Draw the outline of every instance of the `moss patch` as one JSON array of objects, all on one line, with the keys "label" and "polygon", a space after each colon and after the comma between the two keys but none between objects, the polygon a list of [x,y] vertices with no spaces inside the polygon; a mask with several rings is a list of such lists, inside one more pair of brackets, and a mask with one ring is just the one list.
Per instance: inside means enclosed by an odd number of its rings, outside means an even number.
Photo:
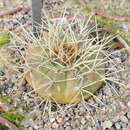
[{"label": "moss patch", "polygon": [[0,34],[0,45],[2,45],[6,44],[10,42],[10,35],[8,34]]}]

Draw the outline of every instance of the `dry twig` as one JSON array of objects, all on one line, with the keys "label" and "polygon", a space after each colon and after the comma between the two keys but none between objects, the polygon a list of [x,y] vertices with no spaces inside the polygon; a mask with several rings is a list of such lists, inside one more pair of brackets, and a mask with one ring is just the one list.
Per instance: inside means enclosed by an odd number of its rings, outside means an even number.
[{"label": "dry twig", "polygon": [[6,126],[12,130],[19,130],[16,126],[4,118],[2,117],[0,117],[0,123],[4,124]]},{"label": "dry twig", "polygon": [[7,15],[12,15],[22,10],[26,12],[27,12],[31,9],[27,6],[25,5],[21,5],[11,10],[3,12],[0,13],[0,17],[3,17]]},{"label": "dry twig", "polygon": [[95,11],[93,10],[95,9],[90,8],[88,5],[88,3],[83,0],[78,0],[79,4],[89,10],[92,11],[96,12],[95,13],[95,14],[100,16],[104,18],[115,20],[122,21],[130,21],[130,17],[127,17],[123,16],[125,17],[117,16],[113,16],[100,12],[95,10]]}]

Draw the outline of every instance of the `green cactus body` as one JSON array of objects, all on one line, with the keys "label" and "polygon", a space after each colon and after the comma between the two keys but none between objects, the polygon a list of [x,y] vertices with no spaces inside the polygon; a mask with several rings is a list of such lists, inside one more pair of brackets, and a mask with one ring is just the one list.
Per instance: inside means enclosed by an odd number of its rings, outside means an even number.
[{"label": "green cactus body", "polygon": [[[32,46],[28,49],[26,57],[26,61],[30,67],[31,68],[27,75],[26,74],[26,79],[28,82],[40,96],[44,98],[48,98],[55,102],[62,104],[74,103],[78,102],[83,99],[81,98],[87,99],[101,87],[103,82],[100,77],[94,70],[90,72],[89,73],[88,68],[80,69],[80,73],[87,73],[82,76],[82,80],[81,78],[77,76],[78,70],[67,70],[66,68],[62,69],[59,65],[52,64],[51,61],[42,65],[41,67],[38,67],[40,63],[44,62],[42,55],[44,55],[41,48],[38,46]],[[100,71],[99,73],[104,75],[104,71]],[[94,59],[95,57],[93,54],[90,59]],[[97,58],[101,58],[101,56],[100,56]],[[92,64],[91,64],[88,66],[92,66]],[[55,68],[56,68],[56,70],[52,69]],[[80,67],[83,68],[84,66]],[[104,66],[103,64],[102,68]],[[93,85],[88,85],[91,84]]]}]

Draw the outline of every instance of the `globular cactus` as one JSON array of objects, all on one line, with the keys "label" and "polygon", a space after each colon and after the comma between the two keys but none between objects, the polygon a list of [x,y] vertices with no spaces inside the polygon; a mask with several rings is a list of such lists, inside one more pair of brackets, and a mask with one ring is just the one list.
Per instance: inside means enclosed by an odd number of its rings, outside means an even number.
[{"label": "globular cactus", "polygon": [[[91,93],[94,93],[96,90],[100,88],[102,84],[102,80],[100,76],[93,70],[90,71],[88,67],[82,64],[79,66],[73,68],[73,66],[66,66],[64,67],[55,63],[55,60],[53,63],[53,59],[47,60],[49,61],[44,61],[43,59],[38,57],[39,55],[42,56],[42,48],[41,48],[38,46],[33,46],[28,49],[27,55],[26,59],[29,66],[30,70],[27,75],[26,78],[29,83],[39,94],[41,96],[44,98],[49,98],[59,103],[72,103],[80,101],[82,99],[82,95],[85,99],[91,96],[90,92]],[[88,61],[94,60],[95,57],[94,55],[94,58],[90,58]],[[42,64],[43,62],[43,65],[39,65]],[[102,74],[103,72],[99,73]],[[91,64],[90,67],[92,67]]]},{"label": "globular cactus", "polygon": [[[99,32],[99,30],[93,25],[92,27],[88,25],[84,21],[76,19],[63,24],[52,21],[48,21],[44,22],[44,28],[41,27],[41,32],[38,38],[33,37],[32,34],[27,36],[25,43],[28,46],[25,50],[25,64],[26,66],[24,70],[26,74],[26,79],[27,81],[39,95],[45,99],[48,99],[54,102],[62,104],[75,103],[79,102],[83,99],[87,99],[95,93],[103,84],[105,79],[105,75],[106,67],[105,67],[107,59],[107,52],[106,48],[109,38],[103,38]],[[92,33],[96,33],[96,36],[93,36]],[[27,39],[31,41],[30,45]]]}]

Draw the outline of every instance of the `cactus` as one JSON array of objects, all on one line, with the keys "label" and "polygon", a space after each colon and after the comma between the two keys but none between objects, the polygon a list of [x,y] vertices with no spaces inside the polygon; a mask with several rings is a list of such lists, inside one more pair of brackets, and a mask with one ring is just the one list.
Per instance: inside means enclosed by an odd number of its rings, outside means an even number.
[{"label": "cactus", "polygon": [[[52,61],[51,60],[46,62],[44,66],[39,66],[39,62],[42,63],[44,62],[42,58],[38,58],[37,56],[41,55],[42,57],[42,49],[38,46],[33,46],[28,49],[26,58],[27,62],[31,68],[34,68],[37,70],[33,70],[31,69],[29,73],[27,74],[26,78],[29,83],[34,89],[38,94],[44,98],[49,98],[56,101],[57,102],[62,104],[66,103],[70,103],[79,102],[82,98],[81,92],[83,88],[81,87],[89,86],[85,88],[84,87],[83,96],[86,99],[91,96],[90,92],[91,93],[93,93],[98,89],[100,88],[102,84],[102,80],[101,78],[94,70],[90,71],[87,67],[82,64],[81,65],[74,68],[73,67],[72,65],[68,66],[66,66],[63,68],[59,65]],[[66,63],[66,61],[63,62],[63,60],[67,60],[64,58],[59,56],[59,62],[64,63]],[[95,58],[94,54],[93,56],[88,59],[88,61],[94,60]],[[71,57],[69,62],[71,62],[75,59]],[[85,92],[85,91],[89,91],[89,93]],[[101,72],[99,73],[103,73],[105,72]],[[62,56],[64,55],[62,54],[61,54]],[[35,54],[36,56],[33,55]],[[90,66],[92,65],[91,63]],[[91,84],[93,85],[88,85]],[[32,62],[32,66],[31,64]],[[79,78],[78,76],[79,74]]]},{"label": "cactus", "polygon": [[[105,66],[107,62],[107,52],[106,47],[109,40],[109,36],[103,39],[97,28],[93,25],[88,25],[83,21],[77,20],[73,20],[69,23],[65,23],[63,24],[48,20],[44,26],[44,30],[41,26],[41,35],[37,38],[33,37],[32,34],[30,36],[28,35],[25,44],[28,46],[25,50],[25,67],[24,71],[26,74],[26,80],[30,85],[39,95],[45,99],[48,99],[54,102],[62,104],[75,103],[79,102],[83,99],[87,99],[91,96],[100,88],[101,88],[105,80],[105,73],[106,69]],[[97,34],[96,36],[91,35],[93,32]],[[31,45],[27,39],[32,40]]]},{"label": "cactus", "polygon": [[[114,79],[109,73],[116,73],[114,61],[108,57],[111,53],[110,48],[112,44],[110,44],[111,40],[113,39],[112,36],[103,36],[101,29],[97,27],[97,25],[85,21],[87,20],[81,20],[76,18],[63,22],[57,21],[53,19],[53,20],[47,17],[43,22],[43,26],[41,25],[40,31],[40,35],[36,38],[31,30],[23,29],[22,36],[17,36],[16,34],[12,34],[12,41],[14,41],[14,45],[15,49],[21,54],[22,60],[22,65],[21,62],[18,66],[18,70],[23,69],[24,74],[22,74],[26,79],[29,84],[33,89],[31,92],[27,93],[28,94],[35,91],[37,93],[46,100],[52,101],[53,102],[62,104],[77,103],[81,101],[81,100],[85,100],[89,98],[94,95],[97,90],[103,86],[103,83],[107,83],[107,81],[113,81]],[[110,63],[114,65],[112,68],[105,67]],[[118,83],[118,79],[116,76],[115,82]],[[16,70],[16,64],[15,67]]]}]

